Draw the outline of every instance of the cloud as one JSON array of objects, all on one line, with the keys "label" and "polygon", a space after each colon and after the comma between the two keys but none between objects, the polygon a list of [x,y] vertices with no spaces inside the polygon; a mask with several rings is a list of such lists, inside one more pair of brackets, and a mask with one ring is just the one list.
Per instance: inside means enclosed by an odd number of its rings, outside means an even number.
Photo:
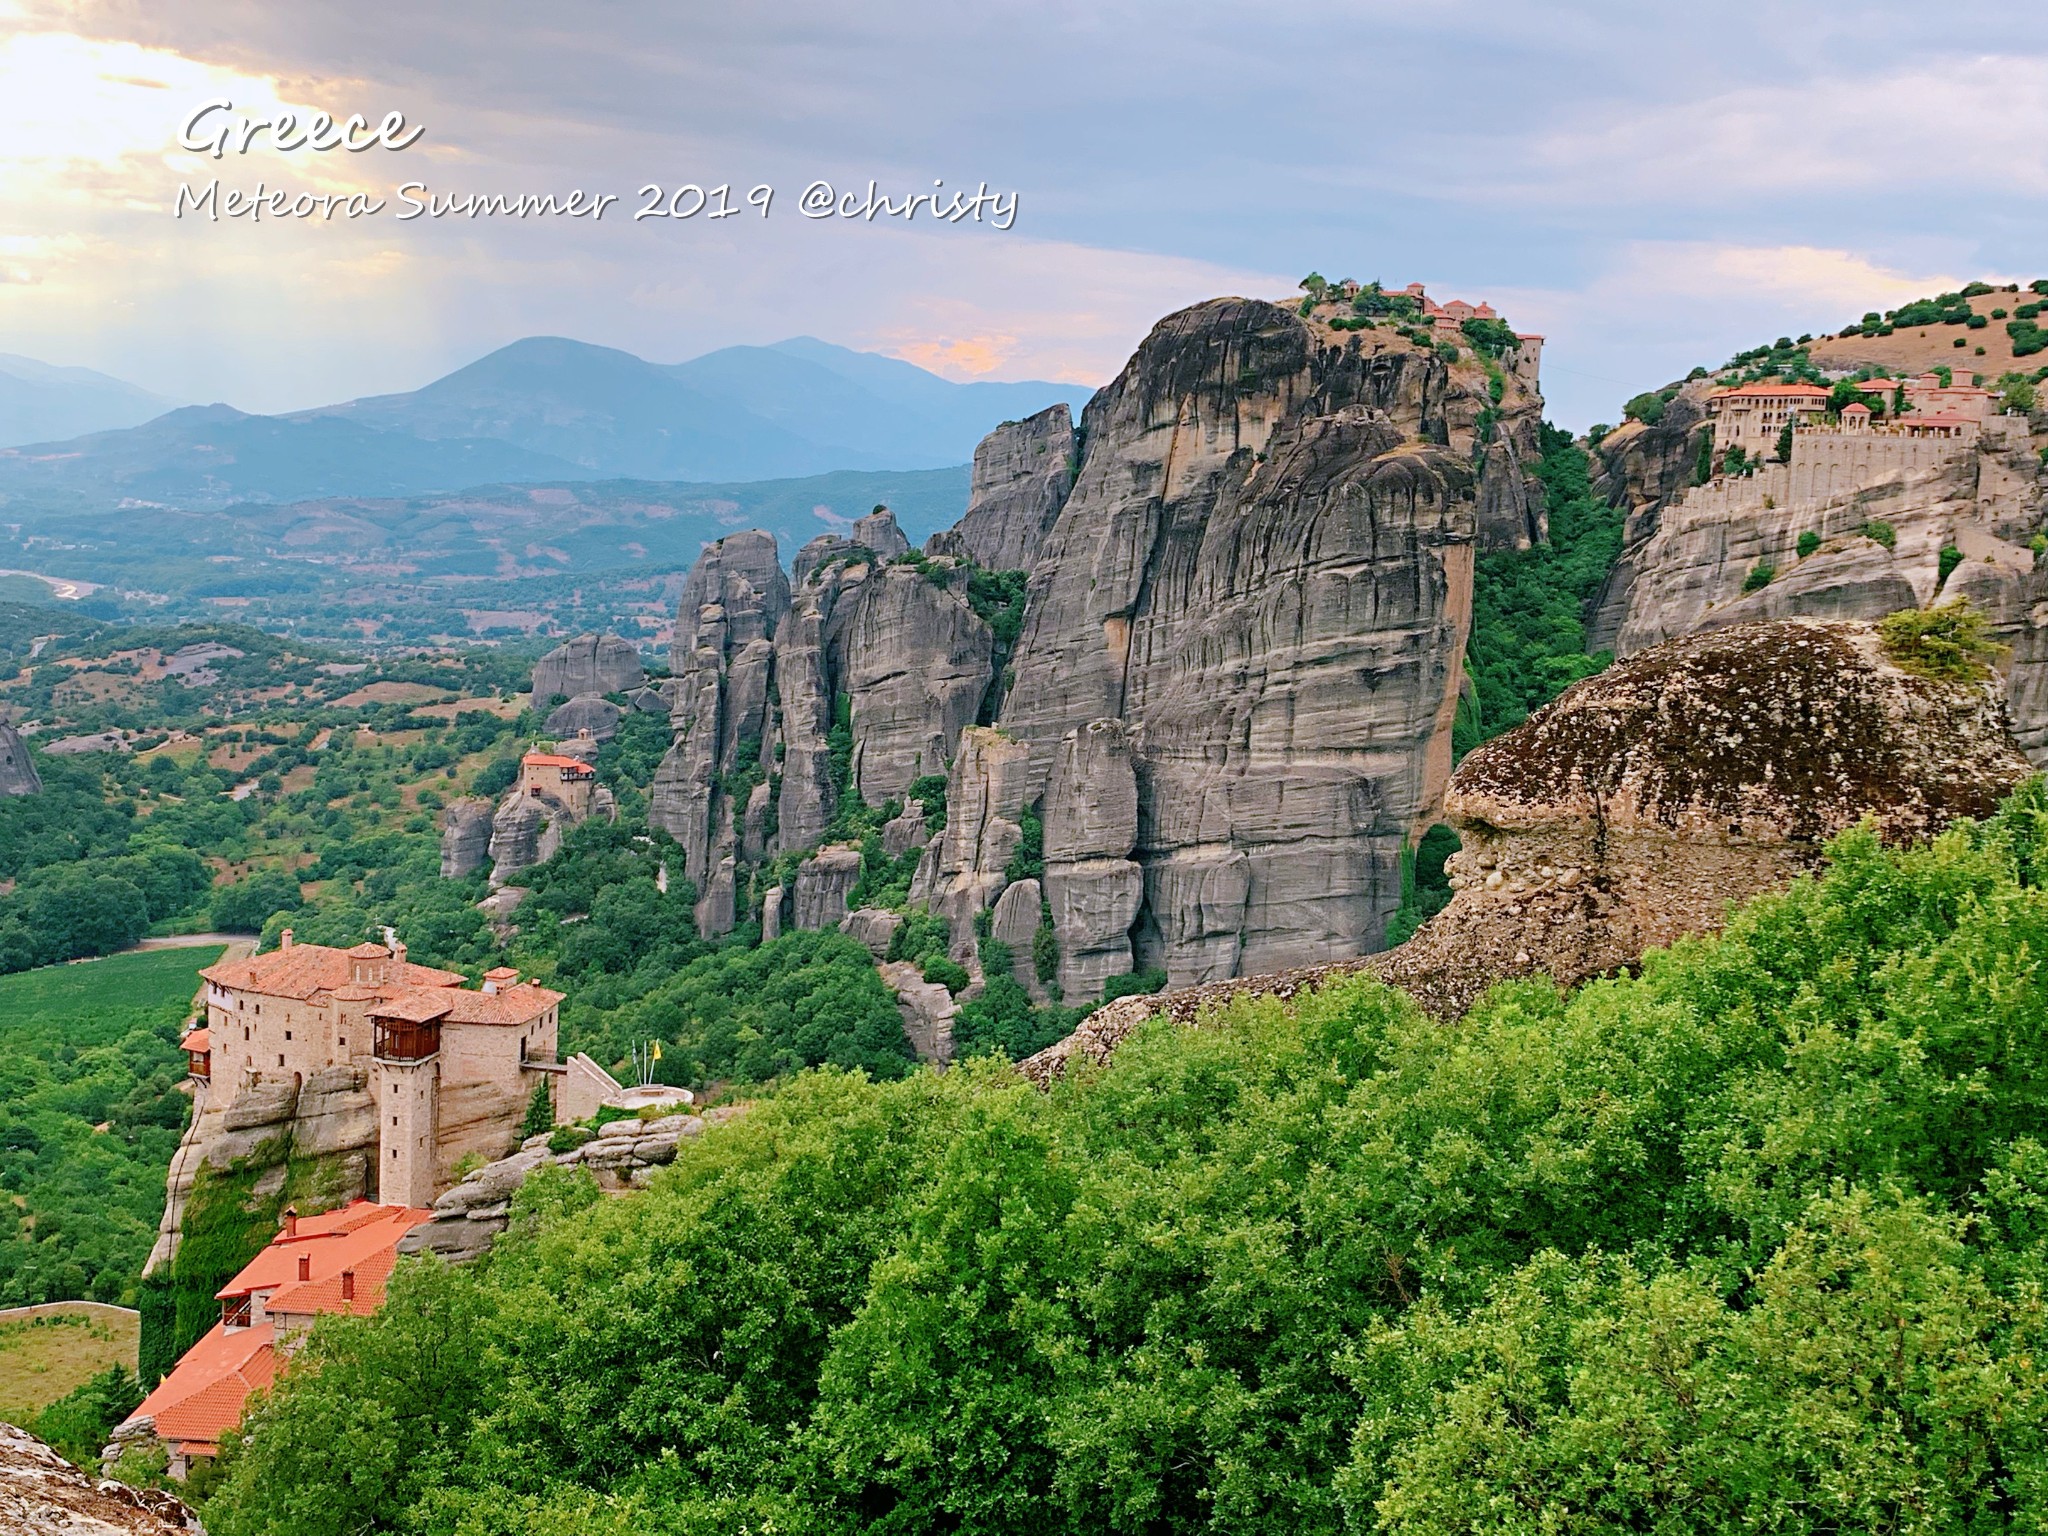
[{"label": "cloud", "polygon": [[1874,188],[1987,186],[2016,196],[2048,193],[2048,56],[1987,54],[1862,73],[1834,73],[1647,104],[1600,102],[1585,110],[1579,123],[1537,135],[1524,155],[1507,157],[1517,174],[1489,190],[1539,196],[1570,195],[1591,201],[1682,200],[1711,205],[1735,196],[1843,195]]}]

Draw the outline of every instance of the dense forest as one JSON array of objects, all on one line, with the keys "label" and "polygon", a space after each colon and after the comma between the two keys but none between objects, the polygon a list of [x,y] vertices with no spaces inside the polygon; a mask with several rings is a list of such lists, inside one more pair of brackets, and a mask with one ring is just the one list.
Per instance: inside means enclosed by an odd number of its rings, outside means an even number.
[{"label": "dense forest", "polygon": [[2048,1425],[2048,1153],[2038,1136],[2048,1089],[2048,1017],[2034,974],[2048,937],[2048,795],[2033,785],[1992,821],[1901,852],[1854,832],[1835,842],[1825,874],[1749,904],[1726,929],[1564,998],[1546,983],[1506,986],[1450,1028],[1374,982],[1353,979],[1291,1004],[1241,1001],[1209,1029],[1151,1025],[1114,1058],[1042,1095],[993,1062],[886,1083],[834,1069],[805,1073],[687,1151],[645,1197],[608,1202],[566,1173],[524,1188],[512,1236],[476,1269],[406,1264],[378,1318],[328,1320],[227,1457],[205,1520],[217,1536],[393,1530],[491,1536],[658,1531],[948,1531],[2001,1530],[2048,1521],[2040,1464]]},{"label": "dense forest", "polygon": [[179,1090],[187,1065],[178,1043],[197,985],[196,969],[220,957],[218,945],[119,956],[81,968],[56,968],[0,979],[0,1203],[0,1308],[69,1298],[133,1304],[135,1286],[162,1213],[165,1174],[190,1106]]}]

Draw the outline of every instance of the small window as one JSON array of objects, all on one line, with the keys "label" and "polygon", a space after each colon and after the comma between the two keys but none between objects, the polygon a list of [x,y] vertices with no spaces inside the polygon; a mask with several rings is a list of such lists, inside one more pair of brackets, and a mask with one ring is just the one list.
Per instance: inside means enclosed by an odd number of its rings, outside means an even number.
[{"label": "small window", "polygon": [[285,1065],[285,1060],[283,1055],[279,1053],[277,1060],[278,1067],[281,1068]]},{"label": "small window", "polygon": [[346,1037],[338,1037],[338,1046],[345,1048],[347,1045],[347,1041]]},{"label": "small window", "polygon": [[287,1041],[291,1041],[293,1037],[292,1032],[293,1031],[287,1030],[284,1037]]}]

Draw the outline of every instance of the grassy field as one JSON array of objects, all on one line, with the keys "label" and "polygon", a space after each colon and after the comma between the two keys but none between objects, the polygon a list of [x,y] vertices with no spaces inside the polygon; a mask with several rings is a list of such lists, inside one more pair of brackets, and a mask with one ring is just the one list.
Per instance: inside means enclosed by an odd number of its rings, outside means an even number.
[{"label": "grassy field", "polygon": [[209,945],[121,955],[0,976],[0,1307],[70,1300],[131,1301],[161,1213],[164,1175],[189,1111],[179,1039],[198,984],[197,971],[220,957],[223,946]]},{"label": "grassy field", "polygon": [[117,1364],[135,1370],[140,1317],[133,1310],[90,1302],[66,1302],[0,1312],[0,1421],[21,1424],[99,1372]]},{"label": "grassy field", "polygon": [[113,1009],[179,1007],[189,1004],[199,985],[197,971],[216,962],[223,949],[218,946],[192,946],[131,953],[0,976],[0,1044],[8,1041],[10,1033],[31,1018],[65,1021],[78,1028],[66,1034],[78,1045],[104,1043],[104,1032],[93,1028],[94,1017]]}]

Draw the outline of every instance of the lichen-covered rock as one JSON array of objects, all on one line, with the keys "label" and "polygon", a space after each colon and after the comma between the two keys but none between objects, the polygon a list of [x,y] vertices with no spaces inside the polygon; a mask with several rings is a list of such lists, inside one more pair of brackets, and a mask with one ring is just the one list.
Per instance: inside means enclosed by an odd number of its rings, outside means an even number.
[{"label": "lichen-covered rock", "polygon": [[294,1156],[317,1156],[362,1151],[376,1144],[376,1106],[364,1072],[348,1065],[317,1070],[306,1078],[296,1104],[296,1118],[292,1130],[292,1149]]},{"label": "lichen-covered rock", "polygon": [[1867,818],[1890,841],[1923,839],[1958,817],[1983,818],[2031,772],[2008,728],[1998,685],[1938,683],[1903,672],[1886,659],[1869,624],[1801,621],[1741,626],[1662,644],[1576,686],[1520,726],[1469,754],[1449,787],[1445,812],[1464,842],[1448,863],[1454,898],[1406,944],[1378,956],[1116,1001],[1095,1012],[1071,1037],[1019,1065],[1031,1079],[1045,1084],[1077,1059],[1104,1060],[1143,1021],[1161,1014],[1188,1025],[1240,995],[1291,996],[1361,970],[1409,991],[1433,1013],[1452,1018],[1498,980],[1543,973],[1568,986],[1632,963],[1647,949],[1720,927],[1731,905],[1784,885],[1817,863],[1825,840]]},{"label": "lichen-covered rock", "polygon": [[490,801],[471,797],[453,801],[444,811],[440,869],[443,879],[462,879],[484,867],[489,862],[493,809]]},{"label": "lichen-covered rock", "polygon": [[0,1536],[181,1536],[202,1531],[198,1518],[182,1501],[165,1491],[133,1489],[115,1481],[97,1479],[78,1469],[37,1437],[12,1424],[0,1423]]},{"label": "lichen-covered rock", "polygon": [[555,709],[547,717],[543,727],[553,737],[576,738],[580,732],[588,731],[591,742],[600,743],[613,739],[616,735],[623,712],[619,706],[599,695],[587,694],[573,697]]},{"label": "lichen-covered rock", "polygon": [[836,928],[848,913],[848,898],[860,877],[862,857],[859,849],[845,846],[825,847],[797,869],[791,925],[798,929]]},{"label": "lichen-covered rock", "polygon": [[638,653],[631,643],[616,636],[588,634],[568,640],[536,661],[531,690],[536,705],[544,706],[555,697],[572,698],[587,694],[601,695],[640,687],[646,675]]},{"label": "lichen-covered rock", "polygon": [[39,794],[43,788],[26,743],[12,724],[0,721],[0,797]]},{"label": "lichen-covered rock", "polygon": [[1610,970],[1684,934],[1718,928],[1730,904],[1783,884],[1818,861],[1824,840],[1868,818],[1887,841],[1923,839],[1958,817],[1985,817],[2030,771],[2011,734],[1997,684],[1939,683],[1903,672],[1884,657],[1875,629],[1862,623],[1803,621],[1739,626],[1664,643],[1579,684],[1521,726],[1468,755],[1451,784],[1444,811],[1465,845],[1448,863],[1454,899],[1407,944],[1372,962],[1374,972],[1411,990],[1436,1011],[1457,1012],[1494,979],[1542,971],[1567,984]]},{"label": "lichen-covered rock", "polygon": [[928,553],[960,553],[988,570],[1030,570],[1073,484],[1076,447],[1071,414],[1063,401],[1021,421],[1004,423],[984,437],[974,454],[968,509],[947,535],[934,536],[948,542],[927,544]]}]

